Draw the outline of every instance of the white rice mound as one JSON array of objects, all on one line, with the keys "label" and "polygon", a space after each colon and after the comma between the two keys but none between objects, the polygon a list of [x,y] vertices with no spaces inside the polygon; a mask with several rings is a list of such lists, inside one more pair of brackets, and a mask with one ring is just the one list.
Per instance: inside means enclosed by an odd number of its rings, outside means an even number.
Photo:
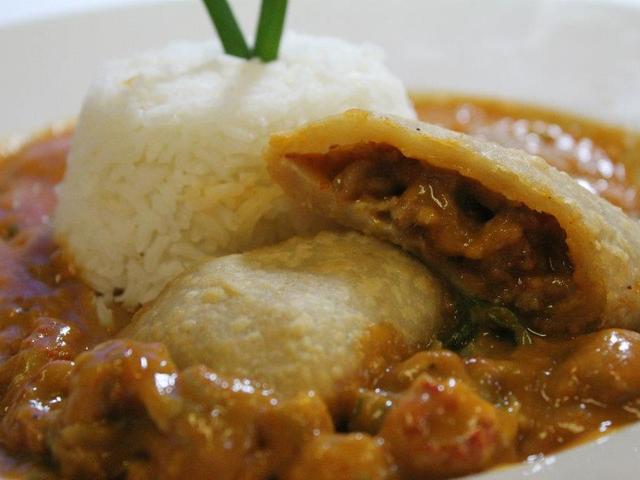
[{"label": "white rice mound", "polygon": [[416,117],[402,82],[385,67],[381,50],[370,46],[353,45],[337,39],[288,34],[283,43],[279,60],[266,64],[256,60],[247,61],[222,54],[216,42],[174,44],[166,49],[109,64],[87,93],[77,126],[64,180],[58,190],[59,201],[54,220],[55,235],[85,280],[108,299],[114,298],[130,308],[152,300],[171,279],[205,257],[235,253],[281,240],[313,229],[308,218],[295,214],[279,187],[270,180],[261,156],[270,134],[355,107],[409,117]]}]

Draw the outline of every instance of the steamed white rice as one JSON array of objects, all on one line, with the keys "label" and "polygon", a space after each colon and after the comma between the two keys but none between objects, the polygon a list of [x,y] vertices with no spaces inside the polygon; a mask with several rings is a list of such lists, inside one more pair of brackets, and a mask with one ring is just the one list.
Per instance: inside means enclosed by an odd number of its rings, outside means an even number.
[{"label": "steamed white rice", "polygon": [[373,47],[352,45],[336,39],[289,35],[283,43],[280,60],[267,64],[224,56],[214,42],[177,44],[163,50],[108,65],[86,96],[69,157],[67,173],[59,189],[59,202],[54,221],[57,236],[86,280],[99,292],[130,307],[153,300],[170,279],[204,257],[238,252],[277,241],[314,227],[290,208],[280,189],[270,181],[260,155],[271,133],[355,107],[405,116],[415,116],[402,83],[384,65],[381,51]]}]

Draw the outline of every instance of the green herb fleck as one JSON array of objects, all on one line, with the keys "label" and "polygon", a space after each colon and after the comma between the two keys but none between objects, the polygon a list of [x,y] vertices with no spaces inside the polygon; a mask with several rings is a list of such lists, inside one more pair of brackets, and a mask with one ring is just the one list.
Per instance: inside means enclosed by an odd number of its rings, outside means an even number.
[{"label": "green herb fleck", "polygon": [[458,309],[460,313],[460,323],[457,329],[446,339],[444,343],[446,347],[456,351],[460,350],[471,343],[481,328],[499,329],[508,331],[512,335],[514,342],[518,345],[528,345],[532,344],[532,338],[530,332],[512,311],[505,307],[493,305],[485,301],[474,299],[466,299],[458,302]]},{"label": "green herb fleck", "polygon": [[462,350],[467,345],[473,341],[477,333],[478,325],[469,319],[465,319],[453,333],[449,337],[444,343],[447,348],[456,351]]},{"label": "green herb fleck", "polygon": [[[529,345],[533,343],[531,336],[527,328],[522,325],[522,324],[515,314],[510,310],[504,307],[496,306],[493,306],[481,309],[479,313],[484,321],[484,322],[492,324],[495,326],[503,328],[511,332],[517,345]],[[471,315],[474,315],[473,310]]]},{"label": "green herb fleck", "polygon": [[19,232],[19,226],[16,224],[10,224],[7,228],[4,236],[6,240],[10,240],[14,238]]}]

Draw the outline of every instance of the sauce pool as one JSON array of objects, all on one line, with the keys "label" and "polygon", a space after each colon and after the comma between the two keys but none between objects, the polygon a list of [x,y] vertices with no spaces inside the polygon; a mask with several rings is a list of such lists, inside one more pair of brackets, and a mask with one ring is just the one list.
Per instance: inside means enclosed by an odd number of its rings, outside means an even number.
[{"label": "sauce pool", "polygon": [[[104,324],[96,315],[94,295],[62,257],[52,235],[50,217],[55,206],[55,185],[62,179],[71,133],[40,137],[0,163],[0,445],[0,472],[23,476],[93,478],[203,478],[215,471],[219,478],[273,478],[313,480],[331,477],[331,472],[376,479],[449,477],[486,469],[495,465],[539,457],[593,438],[640,419],[640,334],[616,328],[564,340],[535,337],[532,345],[516,347],[497,332],[485,331],[458,353],[435,347],[414,355],[373,379],[370,389],[352,392],[356,407],[346,417],[332,418],[320,398],[305,395],[285,403],[243,379],[224,379],[202,366],[178,371],[163,346],[113,338],[126,322],[126,315],[116,315],[114,323]],[[415,97],[416,107],[421,119],[534,153],[578,179],[584,187],[604,197],[634,216],[640,215],[639,183],[640,135],[576,117],[500,101],[441,95]]]},{"label": "sauce pool", "polygon": [[419,119],[501,144],[508,147],[518,148],[542,157],[550,164],[574,177],[584,188],[605,198],[631,215],[640,217],[640,134],[616,127],[566,114],[561,114],[546,109],[491,99],[441,95],[415,96],[414,100]]}]

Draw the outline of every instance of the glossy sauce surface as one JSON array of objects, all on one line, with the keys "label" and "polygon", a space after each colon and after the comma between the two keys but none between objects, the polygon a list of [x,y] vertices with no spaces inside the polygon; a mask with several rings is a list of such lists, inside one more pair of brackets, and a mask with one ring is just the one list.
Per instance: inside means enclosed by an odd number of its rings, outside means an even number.
[{"label": "glossy sauce surface", "polygon": [[567,114],[562,114],[543,108],[515,104],[510,102],[481,98],[440,95],[416,96],[415,103],[419,117],[425,121],[438,124],[447,128],[469,134],[510,147],[518,148],[542,157],[553,166],[570,174],[585,188],[604,197],[633,216],[640,216],[640,135],[634,132]]},{"label": "glossy sauce surface", "polygon": [[[484,331],[468,346],[456,353],[433,346],[376,375],[370,389],[351,392],[353,407],[350,414],[332,418],[323,400],[307,393],[286,402],[244,379],[224,379],[200,365],[179,371],[163,346],[112,338],[126,321],[126,315],[115,315],[115,322],[101,323],[96,315],[93,292],[79,280],[72,266],[62,260],[52,236],[49,217],[55,204],[54,186],[62,179],[70,135],[43,136],[0,163],[0,401],[1,472],[45,478],[115,478],[318,479],[355,478],[386,479],[451,477],[550,453],[640,419],[640,334],[615,328],[564,341],[535,337],[531,345],[517,347],[501,331]],[[633,134],[545,111],[482,100],[424,97],[417,106],[422,118],[508,144],[523,146],[566,169],[633,214],[640,212],[632,166],[640,141]]]}]

